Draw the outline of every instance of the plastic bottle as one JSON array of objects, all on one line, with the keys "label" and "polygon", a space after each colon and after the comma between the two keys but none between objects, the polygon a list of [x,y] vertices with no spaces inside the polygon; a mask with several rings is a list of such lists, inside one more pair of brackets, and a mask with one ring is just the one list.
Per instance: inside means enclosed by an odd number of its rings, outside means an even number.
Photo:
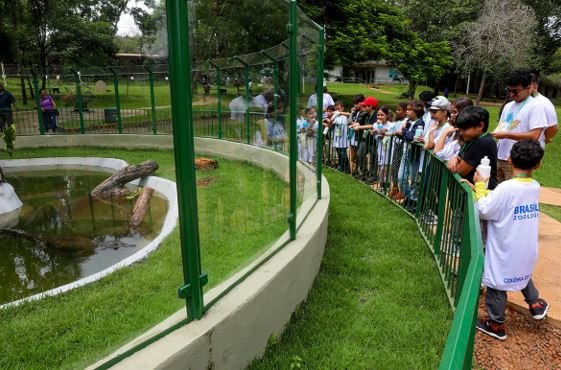
[{"label": "plastic bottle", "polygon": [[490,178],[491,173],[491,169],[489,157],[485,156],[486,157],[482,158],[480,163],[477,168],[477,170],[482,177],[487,178],[486,183],[486,188],[488,188],[489,176]]},{"label": "plastic bottle", "polygon": [[414,138],[415,139],[416,139],[420,138],[423,134],[423,128],[419,127],[417,127],[415,131]]}]

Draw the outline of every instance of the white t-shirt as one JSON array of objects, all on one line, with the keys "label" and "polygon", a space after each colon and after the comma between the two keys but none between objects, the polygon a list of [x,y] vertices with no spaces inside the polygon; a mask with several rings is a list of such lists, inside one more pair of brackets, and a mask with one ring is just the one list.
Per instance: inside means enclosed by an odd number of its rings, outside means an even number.
[{"label": "white t-shirt", "polygon": [[333,129],[334,136],[333,137],[333,148],[348,148],[347,130],[348,132],[348,119],[345,115],[341,115],[337,112],[333,115],[334,119],[333,124],[334,124]]},{"label": "white t-shirt", "polygon": [[[546,118],[545,111],[542,105],[534,98],[530,96],[527,99],[519,103],[512,101],[505,106],[502,112],[498,129],[502,131],[506,131],[514,133],[521,133],[528,132],[537,128],[542,129],[546,127]],[[509,139],[500,139],[497,144],[498,150],[498,159],[503,160],[508,160],[512,147],[517,141]]]},{"label": "white t-shirt", "polygon": [[[326,93],[323,93],[323,110],[325,110],[328,106],[333,105],[334,105],[334,101],[330,94]],[[314,94],[310,96],[308,101],[307,108],[313,107],[316,108],[317,106],[317,94]]]},{"label": "white t-shirt", "polygon": [[258,94],[260,95],[255,96],[252,101],[252,106],[256,107],[266,112],[268,108],[268,103],[265,98],[263,94]]},{"label": "white t-shirt", "polygon": [[517,291],[525,288],[534,270],[538,255],[538,234],[539,198],[540,184],[535,180],[523,178],[516,178],[501,183],[485,197],[480,199],[477,203],[477,208],[481,219],[488,220],[488,231],[485,256],[483,280],[484,284],[494,289],[504,291]]},{"label": "white t-shirt", "polygon": [[[558,124],[557,114],[554,106],[552,102],[546,97],[538,93],[534,98],[540,104],[544,107],[546,118],[546,128],[554,126]],[[545,148],[545,129],[540,136],[539,140],[542,148]]]}]

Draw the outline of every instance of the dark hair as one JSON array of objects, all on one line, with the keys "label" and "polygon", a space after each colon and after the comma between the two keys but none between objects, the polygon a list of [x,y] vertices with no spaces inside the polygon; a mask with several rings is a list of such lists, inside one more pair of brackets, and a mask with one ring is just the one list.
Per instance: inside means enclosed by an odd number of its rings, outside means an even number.
[{"label": "dark hair", "polygon": [[510,156],[513,167],[524,170],[529,170],[535,168],[540,162],[544,155],[544,151],[538,141],[530,140],[524,140],[515,143],[511,149]]},{"label": "dark hair", "polygon": [[400,102],[396,105],[399,107],[403,109],[404,110],[408,109],[407,108],[408,102]]},{"label": "dark hair", "polygon": [[387,106],[381,106],[377,109],[380,110],[387,116],[389,116],[389,115],[391,111]]},{"label": "dark hair", "polygon": [[469,106],[473,106],[474,104],[472,100],[468,97],[462,97],[455,99],[452,103],[452,105],[460,112],[465,108]]},{"label": "dark hair", "polygon": [[511,73],[508,78],[506,82],[507,86],[516,86],[520,85],[524,87],[528,87],[531,84],[532,80],[532,74],[530,70],[528,69],[519,69],[512,72]]},{"label": "dark hair", "polygon": [[433,100],[436,96],[436,94],[432,91],[427,91],[424,91],[419,94],[419,99],[423,101],[425,103],[427,103]]},{"label": "dark hair", "polygon": [[334,105],[330,105],[326,107],[326,111],[333,111],[335,110],[335,106]]},{"label": "dark hair", "polygon": [[314,111],[316,110],[315,107],[307,107],[305,113],[307,114],[311,112],[312,111],[316,112]]},{"label": "dark hair", "polygon": [[531,73],[531,82],[537,85],[539,85],[540,81],[539,75],[536,73]]},{"label": "dark hair", "polygon": [[456,127],[460,129],[466,129],[479,126],[482,121],[484,125],[483,131],[486,132],[489,126],[489,114],[487,110],[479,106],[468,106],[461,111],[456,119]]},{"label": "dark hair", "polygon": [[323,86],[323,92],[326,93],[328,92],[328,90],[327,86]]},{"label": "dark hair", "polygon": [[420,101],[412,101],[408,103],[408,106],[411,106],[412,108],[415,112],[417,116],[417,118],[422,118],[422,117],[424,113],[424,106],[422,102]]},{"label": "dark hair", "polygon": [[355,105],[365,100],[365,96],[362,94],[358,94],[353,97],[353,105]]},{"label": "dark hair", "polygon": [[334,102],[335,107],[336,105],[340,105],[340,106],[344,107],[344,103],[342,100],[338,100]]}]

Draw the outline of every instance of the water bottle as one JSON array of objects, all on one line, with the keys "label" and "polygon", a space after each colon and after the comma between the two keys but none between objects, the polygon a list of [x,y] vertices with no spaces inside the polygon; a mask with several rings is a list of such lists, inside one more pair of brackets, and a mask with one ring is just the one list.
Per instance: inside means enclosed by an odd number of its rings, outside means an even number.
[{"label": "water bottle", "polygon": [[482,177],[487,178],[485,187],[488,188],[489,176],[490,178],[491,173],[491,169],[489,157],[485,156],[486,157],[482,158],[480,163],[477,168],[477,170]]},{"label": "water bottle", "polygon": [[416,140],[422,136],[423,134],[423,128],[419,127],[417,127],[416,131],[415,129],[414,139]]}]

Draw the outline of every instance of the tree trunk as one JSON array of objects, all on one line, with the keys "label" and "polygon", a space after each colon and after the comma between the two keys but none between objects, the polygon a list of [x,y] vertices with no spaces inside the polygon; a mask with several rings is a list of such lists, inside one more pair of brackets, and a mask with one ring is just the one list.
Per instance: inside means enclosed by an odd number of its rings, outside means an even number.
[{"label": "tree trunk", "polygon": [[479,104],[483,97],[484,93],[486,78],[487,76],[486,71],[483,71],[483,74],[481,78],[479,90],[478,95],[476,99],[475,105],[479,105]]},{"label": "tree trunk", "polygon": [[417,86],[417,82],[415,81],[411,81],[410,79],[407,92],[408,99],[414,99]]},{"label": "tree trunk", "polygon": [[27,90],[25,86],[25,80],[23,76],[20,76],[20,81],[22,97],[22,103],[23,105],[27,105],[27,101],[28,99],[27,94]]},{"label": "tree trunk", "polygon": [[132,215],[129,221],[129,226],[133,229],[139,227],[143,220],[147,211],[149,206],[150,200],[154,192],[154,189],[147,187],[145,187],[135,203],[132,213]]},{"label": "tree trunk", "polygon": [[121,188],[127,183],[136,179],[145,177],[151,174],[157,170],[159,166],[155,161],[149,160],[137,165],[131,165],[121,169],[97,186],[91,193],[91,197],[104,197],[113,194],[113,190],[121,191]]}]

